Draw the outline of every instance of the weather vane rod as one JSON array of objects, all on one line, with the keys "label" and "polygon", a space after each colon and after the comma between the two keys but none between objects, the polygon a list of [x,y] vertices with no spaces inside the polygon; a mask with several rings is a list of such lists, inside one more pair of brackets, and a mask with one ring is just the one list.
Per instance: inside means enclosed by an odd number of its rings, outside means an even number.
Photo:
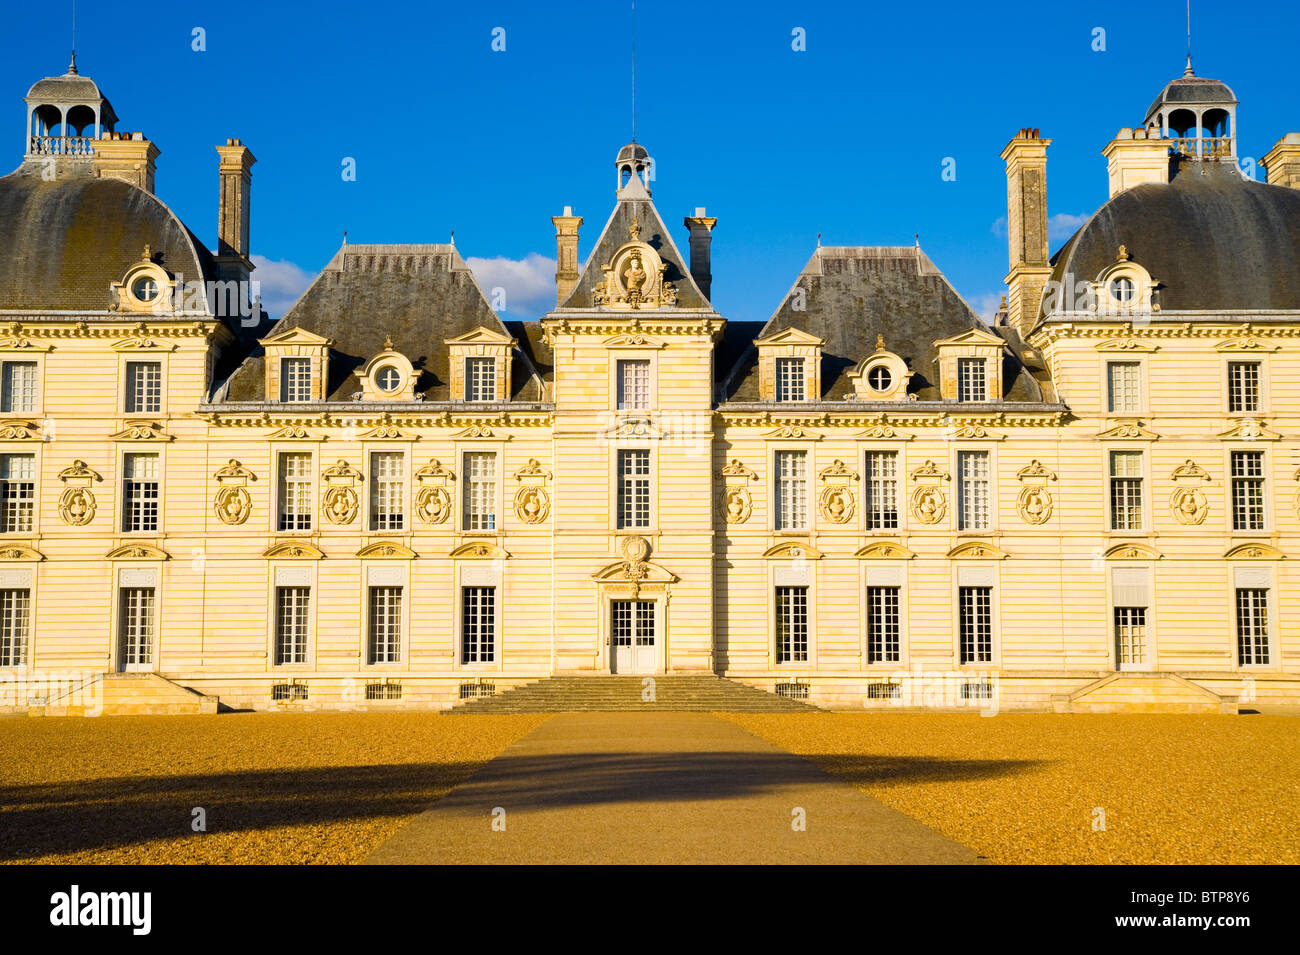
[{"label": "weather vane rod", "polygon": [[632,20],[631,41],[631,61],[632,73],[631,80],[632,142],[636,142],[635,136],[636,114],[636,76],[635,15],[635,0],[631,1]]}]

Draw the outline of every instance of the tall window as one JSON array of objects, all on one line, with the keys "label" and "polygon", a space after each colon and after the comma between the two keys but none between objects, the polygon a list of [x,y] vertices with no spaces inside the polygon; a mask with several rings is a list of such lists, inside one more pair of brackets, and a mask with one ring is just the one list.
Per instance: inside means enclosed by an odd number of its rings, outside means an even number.
[{"label": "tall window", "polygon": [[806,401],[805,368],[805,360],[801,358],[779,358],[775,360],[776,383],[776,401]]},{"label": "tall window", "polygon": [[1144,664],[1145,660],[1146,620],[1146,607],[1122,607],[1116,606],[1114,610],[1114,621],[1117,655],[1120,666]]},{"label": "tall window", "polygon": [[125,412],[129,414],[160,414],[162,405],[162,367],[160,362],[133,362],[126,364],[126,385]]},{"label": "tall window", "polygon": [[280,401],[285,402],[306,402],[312,399],[311,378],[311,359],[305,357],[281,359],[281,388]]},{"label": "tall window", "polygon": [[619,360],[616,367],[617,385],[617,410],[648,410],[650,406],[650,361],[645,359]]},{"label": "tall window", "polygon": [[1111,530],[1141,530],[1143,525],[1142,502],[1142,451],[1110,451],[1109,456]]},{"label": "tall window", "polygon": [[776,454],[777,485],[776,492],[776,517],[775,526],[777,530],[788,531],[806,530],[808,522],[807,455],[805,451],[781,451]]},{"label": "tall window", "polygon": [[123,669],[141,669],[150,667],[153,662],[155,631],[155,589],[151,587],[125,587],[120,589],[119,620],[119,657]]},{"label": "tall window", "polygon": [[277,665],[307,664],[308,619],[310,588],[303,586],[276,587],[276,610],[275,661]]},{"label": "tall window", "polygon": [[1265,529],[1264,480],[1264,451],[1233,451],[1231,455],[1231,466],[1233,529],[1239,531],[1260,531]]},{"label": "tall window", "polygon": [[776,588],[777,663],[804,662],[808,661],[808,633],[807,586],[782,586]]},{"label": "tall window", "polygon": [[466,391],[466,401],[493,401],[497,399],[496,359],[485,357],[472,357],[466,359],[465,375]]},{"label": "tall window", "polygon": [[985,586],[959,587],[959,614],[960,660],[962,664],[992,662],[991,587]]},{"label": "tall window", "polygon": [[495,512],[495,452],[471,452],[464,455],[464,529],[468,531],[492,531],[496,529]]},{"label": "tall window", "polygon": [[899,527],[898,512],[898,495],[897,452],[868,452],[866,458],[867,485],[866,490],[866,506],[867,528],[871,530],[894,530]]},{"label": "tall window", "polygon": [[29,533],[33,532],[35,492],[35,459],[33,454],[0,454],[0,531],[7,533]]},{"label": "tall window", "polygon": [[30,628],[30,590],[25,588],[0,590],[0,668],[15,667],[23,667],[27,665]]},{"label": "tall window", "polygon": [[124,455],[123,510],[123,532],[148,532],[157,531],[159,526],[160,483],[159,458],[157,454],[145,453],[132,453]]},{"label": "tall window", "polygon": [[404,529],[404,500],[405,496],[404,457],[403,452],[372,452],[371,457],[371,499],[370,528],[375,531],[397,531]]},{"label": "tall window", "polygon": [[1239,656],[1239,664],[1243,666],[1268,664],[1270,660],[1268,626],[1268,590],[1264,588],[1236,588],[1236,616]]},{"label": "tall window", "polygon": [[989,451],[960,451],[958,455],[958,530],[990,530],[990,468]]},{"label": "tall window", "polygon": [[982,402],[988,400],[987,391],[986,359],[978,358],[960,358],[957,363],[958,391],[957,400],[967,402]]},{"label": "tall window", "polygon": [[401,638],[402,586],[370,586],[369,591],[369,638],[368,659],[370,664],[388,664],[400,662]]},{"label": "tall window", "polygon": [[617,525],[620,529],[649,527],[651,523],[651,503],[650,450],[618,450],[617,461],[618,475],[617,482],[617,502],[618,514]]},{"label": "tall window", "polygon": [[868,663],[897,663],[900,659],[900,618],[899,607],[900,589],[895,586],[867,587],[868,618]]},{"label": "tall window", "polygon": [[20,413],[37,411],[37,362],[6,361],[0,371],[0,411]]},{"label": "tall window", "polygon": [[1124,361],[1107,362],[1108,392],[1108,412],[1120,414],[1137,414],[1141,408],[1140,363]]},{"label": "tall window", "polygon": [[462,664],[495,662],[496,615],[495,586],[462,587]]},{"label": "tall window", "polygon": [[1228,362],[1228,392],[1230,412],[1256,412],[1260,410],[1260,362]]},{"label": "tall window", "polygon": [[288,452],[279,454],[278,495],[278,521],[277,526],[279,531],[306,531],[312,528],[312,501],[311,454],[306,452]]}]

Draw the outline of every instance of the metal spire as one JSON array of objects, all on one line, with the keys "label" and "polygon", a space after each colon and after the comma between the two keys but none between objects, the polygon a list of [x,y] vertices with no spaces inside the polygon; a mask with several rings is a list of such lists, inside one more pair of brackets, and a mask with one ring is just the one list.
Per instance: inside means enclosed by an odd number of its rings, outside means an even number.
[{"label": "metal spire", "polygon": [[76,44],[76,0],[72,1],[72,41],[71,60],[68,69],[68,73],[72,75],[77,75],[76,58],[75,48]]},{"label": "metal spire", "polygon": [[631,66],[632,70],[631,77],[631,120],[632,132],[631,141],[635,144],[636,108],[636,57],[635,34],[635,0],[632,0],[631,5],[632,20],[631,39]]},{"label": "metal spire", "polygon": [[1187,14],[1187,50],[1185,76],[1194,76],[1192,64],[1191,41],[1190,8],[1190,0],[1187,0],[1186,6]]}]

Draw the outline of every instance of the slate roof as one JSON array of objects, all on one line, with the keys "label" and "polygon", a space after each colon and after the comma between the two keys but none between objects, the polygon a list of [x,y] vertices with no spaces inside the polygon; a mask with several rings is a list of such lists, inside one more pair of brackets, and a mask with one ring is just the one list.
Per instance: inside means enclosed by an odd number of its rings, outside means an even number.
[{"label": "slate roof", "polygon": [[0,308],[107,310],[112,302],[111,284],[120,280],[128,268],[139,261],[146,243],[162,267],[187,282],[214,278],[212,255],[165,204],[149,192],[119,179],[93,178],[93,170],[72,167],[66,178],[44,181],[39,163],[28,163],[0,180]]},{"label": "slate roof", "polygon": [[[875,350],[877,335],[883,335],[887,349],[901,356],[913,373],[908,392],[920,400],[940,400],[934,342],[976,328],[1006,337],[1004,327],[988,328],[931,261],[918,247],[818,247],[776,312],[762,329],[759,338],[793,327],[824,339],[821,400],[843,400],[855,390],[846,375]],[[722,385],[724,401],[749,402],[759,401],[757,351],[751,345],[740,358]],[[1010,348],[1005,354],[1003,400],[1039,402],[1050,399]],[[803,310],[796,308],[796,289],[803,289]]]},{"label": "slate roof", "polygon": [[688,261],[682,256],[650,198],[620,198],[587,260],[577,283],[560,308],[593,308],[592,296],[596,285],[604,280],[603,265],[609,264],[618,248],[629,241],[629,229],[635,216],[640,227],[639,239],[653,247],[666,265],[664,278],[674,283],[678,292],[677,309],[710,309],[711,305],[691,276]]},{"label": "slate roof", "polygon": [[[327,400],[351,401],[361,385],[351,373],[384,349],[385,338],[391,336],[394,349],[410,359],[418,374],[415,390],[426,394],[426,401],[449,401],[449,353],[444,341],[483,327],[516,338],[493,311],[459,252],[451,244],[388,245],[348,245],[342,246],[312,284],[267,335],[300,327],[335,341],[330,356]],[[228,402],[265,400],[264,353],[259,346],[242,362],[217,397]],[[538,378],[525,354],[516,348],[512,370],[513,400],[540,401],[544,398]]]},{"label": "slate roof", "polygon": [[1069,275],[1075,287],[1092,280],[1115,261],[1119,245],[1124,244],[1132,260],[1145,267],[1158,284],[1156,300],[1164,310],[1300,309],[1300,191],[1244,179],[1231,163],[1189,160],[1178,162],[1174,176],[1168,184],[1142,184],[1115,195],[1096,212],[1053,258],[1052,280],[1064,283]]},{"label": "slate roof", "polygon": [[1232,90],[1224,82],[1213,79],[1186,75],[1177,78],[1169,83],[1156,98],[1147,112],[1148,121],[1162,106],[1168,105],[1197,104],[1234,105],[1238,102]]}]

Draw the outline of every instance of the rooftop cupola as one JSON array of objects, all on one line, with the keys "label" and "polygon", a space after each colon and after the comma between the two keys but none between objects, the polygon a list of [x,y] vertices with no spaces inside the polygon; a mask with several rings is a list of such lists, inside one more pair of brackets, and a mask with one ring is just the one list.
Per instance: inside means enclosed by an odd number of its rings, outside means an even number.
[{"label": "rooftop cupola", "polygon": [[94,142],[105,132],[112,132],[117,121],[113,108],[93,80],[78,74],[74,53],[67,72],[61,76],[44,78],[32,86],[25,98],[27,106],[27,157],[53,156],[87,158],[94,154]]},{"label": "rooftop cupola", "polygon": [[653,179],[653,161],[645,147],[633,141],[620,149],[616,161],[617,176],[616,187],[616,195],[620,198],[649,198],[650,194],[649,182]]},{"label": "rooftop cupola", "polygon": [[1182,157],[1236,159],[1235,93],[1222,81],[1195,76],[1189,55],[1184,74],[1167,84],[1148,110],[1144,125],[1149,135],[1153,133],[1162,139],[1171,140],[1174,153]]}]

